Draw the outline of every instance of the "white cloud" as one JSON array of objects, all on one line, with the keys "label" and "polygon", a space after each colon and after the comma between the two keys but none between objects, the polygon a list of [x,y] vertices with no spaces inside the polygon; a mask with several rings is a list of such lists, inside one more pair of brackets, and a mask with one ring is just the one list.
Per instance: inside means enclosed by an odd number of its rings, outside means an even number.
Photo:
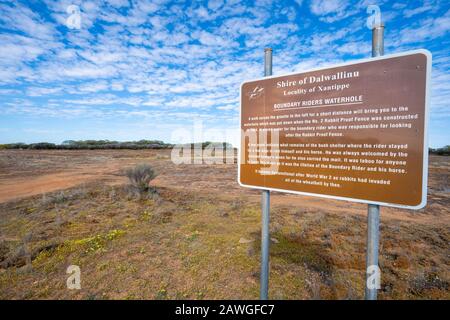
[{"label": "white cloud", "polygon": [[93,81],[95,82],[90,82],[82,84],[83,85],[78,86],[78,90],[82,92],[94,93],[95,92],[104,91],[110,88],[110,87],[107,81]]},{"label": "white cloud", "polygon": [[31,97],[46,96],[55,95],[53,94],[61,93],[63,90],[63,88],[59,87],[28,87],[26,91],[26,95]]},{"label": "white cloud", "polygon": [[369,42],[365,41],[358,41],[354,42],[350,42],[337,46],[337,52],[344,54],[359,55],[364,55],[368,57],[371,53],[371,45]]},{"label": "white cloud", "polygon": [[442,16],[425,19],[406,28],[404,28],[400,31],[396,45],[401,45],[422,42],[428,40],[432,40],[443,36],[447,34],[450,30],[450,9]]},{"label": "white cloud", "polygon": [[53,24],[46,22],[35,12],[34,12],[29,8],[17,3],[12,2],[8,4],[4,3],[0,4],[1,15],[0,16],[0,21],[10,29],[21,32],[21,33],[36,39],[50,40],[54,39],[56,31]]},{"label": "white cloud", "polygon": [[4,88],[0,89],[0,96],[5,95],[17,95],[22,93],[22,91],[17,89],[2,89]]},{"label": "white cloud", "polygon": [[113,66],[110,65],[105,67],[99,67],[86,63],[81,63],[75,66],[66,65],[61,67],[60,71],[56,71],[54,72],[60,76],[69,78],[84,78],[82,79],[91,78],[103,78],[110,77],[116,74],[116,71]]},{"label": "white cloud", "polygon": [[15,42],[7,42],[0,45],[0,59],[2,59],[2,62],[10,61],[13,64],[23,62],[32,61],[36,59],[41,55],[45,53],[45,49],[39,46],[32,44],[27,44],[27,41],[19,41]]},{"label": "white cloud", "polygon": [[310,5],[311,11],[313,14],[323,16],[323,15],[334,14],[340,13],[346,9],[348,5],[348,1],[344,0],[312,0]]},{"label": "white cloud", "polygon": [[198,32],[197,37],[201,44],[207,45],[208,46],[229,47],[238,45],[238,43],[229,39],[226,39],[220,36],[212,34],[212,33],[205,31],[202,31]]},{"label": "white cloud", "polygon": [[105,94],[101,95],[97,95],[80,99],[65,99],[64,102],[68,104],[83,105],[127,105],[131,106],[136,107],[140,106],[143,100],[139,97],[133,97],[121,98],[116,96],[112,94]]},{"label": "white cloud", "polygon": [[409,18],[410,18],[419,14],[430,11],[434,11],[438,9],[440,7],[434,3],[436,1],[424,1],[422,5],[413,9],[407,9],[403,11],[403,13],[404,17]]},{"label": "white cloud", "polygon": [[211,0],[209,1],[208,2],[208,8],[213,11],[215,11],[222,7],[224,3],[224,1],[222,0]]},{"label": "white cloud", "polygon": [[349,4],[350,4],[348,0],[312,0],[310,4],[310,8],[312,13],[320,17],[321,21],[322,20],[330,23],[343,18],[347,17],[356,13],[355,9],[350,7]]},{"label": "white cloud", "polygon": [[104,52],[106,51],[100,52],[86,51],[82,51],[77,53],[85,59],[97,65],[102,65],[111,63],[123,60],[123,54],[119,52]]},{"label": "white cloud", "polygon": [[107,0],[108,4],[118,8],[127,7],[130,5],[129,0]]},{"label": "white cloud", "polygon": [[222,110],[226,111],[233,110],[238,111],[239,106],[236,104],[228,104],[230,105],[226,105],[217,107],[218,110]]}]

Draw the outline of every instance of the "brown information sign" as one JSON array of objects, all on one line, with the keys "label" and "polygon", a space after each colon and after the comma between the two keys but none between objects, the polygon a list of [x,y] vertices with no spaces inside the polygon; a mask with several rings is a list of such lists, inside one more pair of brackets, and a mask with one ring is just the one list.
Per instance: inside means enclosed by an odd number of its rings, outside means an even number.
[{"label": "brown information sign", "polygon": [[288,75],[269,77],[243,83],[241,87],[241,138],[239,172],[239,182],[242,186],[311,195],[383,205],[416,209],[424,207],[426,202],[428,156],[427,127],[431,54],[424,49],[405,53],[374,58],[329,68]]}]

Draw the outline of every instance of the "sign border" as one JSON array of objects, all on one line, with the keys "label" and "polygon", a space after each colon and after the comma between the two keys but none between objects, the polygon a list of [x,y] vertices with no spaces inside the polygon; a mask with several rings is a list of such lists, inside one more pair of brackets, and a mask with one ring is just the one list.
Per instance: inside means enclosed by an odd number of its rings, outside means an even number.
[{"label": "sign border", "polygon": [[[428,151],[429,146],[428,133],[429,109],[432,61],[432,56],[431,52],[425,49],[417,49],[398,53],[356,60],[349,62],[313,69],[279,75],[275,75],[253,79],[242,82],[240,87],[239,130],[238,167],[238,182],[241,187],[254,189],[274,191],[302,195],[355,202],[369,204],[373,204],[390,207],[418,210],[424,208],[427,203],[428,169],[428,162],[429,158]],[[257,186],[244,184],[241,181],[241,169],[242,117],[242,88],[244,84],[251,82],[283,77],[288,76],[340,67],[386,59],[411,55],[414,54],[423,54],[426,56],[427,66],[425,82],[425,91],[424,132],[424,146],[422,163],[423,167],[422,186],[422,198],[420,204],[413,206],[382,202],[338,196],[297,191]]]}]

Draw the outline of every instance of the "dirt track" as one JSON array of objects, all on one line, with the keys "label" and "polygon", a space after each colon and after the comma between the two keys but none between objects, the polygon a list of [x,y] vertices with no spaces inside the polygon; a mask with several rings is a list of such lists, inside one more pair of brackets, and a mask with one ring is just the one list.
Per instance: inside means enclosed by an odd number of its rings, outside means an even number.
[{"label": "dirt track", "polygon": [[67,151],[37,151],[14,150],[0,152],[0,203],[69,188],[82,184],[100,180],[110,184],[125,182],[125,178],[122,173],[123,169],[140,161],[146,161],[155,157],[155,152],[149,151],[138,152],[127,151]]}]

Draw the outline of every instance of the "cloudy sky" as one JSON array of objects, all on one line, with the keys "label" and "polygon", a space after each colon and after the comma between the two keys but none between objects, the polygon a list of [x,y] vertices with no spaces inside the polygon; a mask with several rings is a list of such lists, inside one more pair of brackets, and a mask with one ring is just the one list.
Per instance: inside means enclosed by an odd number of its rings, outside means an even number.
[{"label": "cloudy sky", "polygon": [[277,75],[369,57],[371,50],[371,32],[367,25],[367,5],[379,5],[386,28],[385,54],[420,48],[429,49],[433,55],[430,145],[435,147],[450,144],[450,4],[449,0],[409,1],[293,0],[271,1],[213,0],[209,1],[121,0],[85,1],[80,0],[2,1],[0,5],[0,143],[49,141],[58,143],[68,139],[105,139],[116,140],[159,139],[174,142],[173,130],[192,127],[194,122],[202,121],[203,129],[229,130],[238,128],[240,82],[261,77],[263,72],[263,51],[266,46],[274,49],[273,73]]}]

